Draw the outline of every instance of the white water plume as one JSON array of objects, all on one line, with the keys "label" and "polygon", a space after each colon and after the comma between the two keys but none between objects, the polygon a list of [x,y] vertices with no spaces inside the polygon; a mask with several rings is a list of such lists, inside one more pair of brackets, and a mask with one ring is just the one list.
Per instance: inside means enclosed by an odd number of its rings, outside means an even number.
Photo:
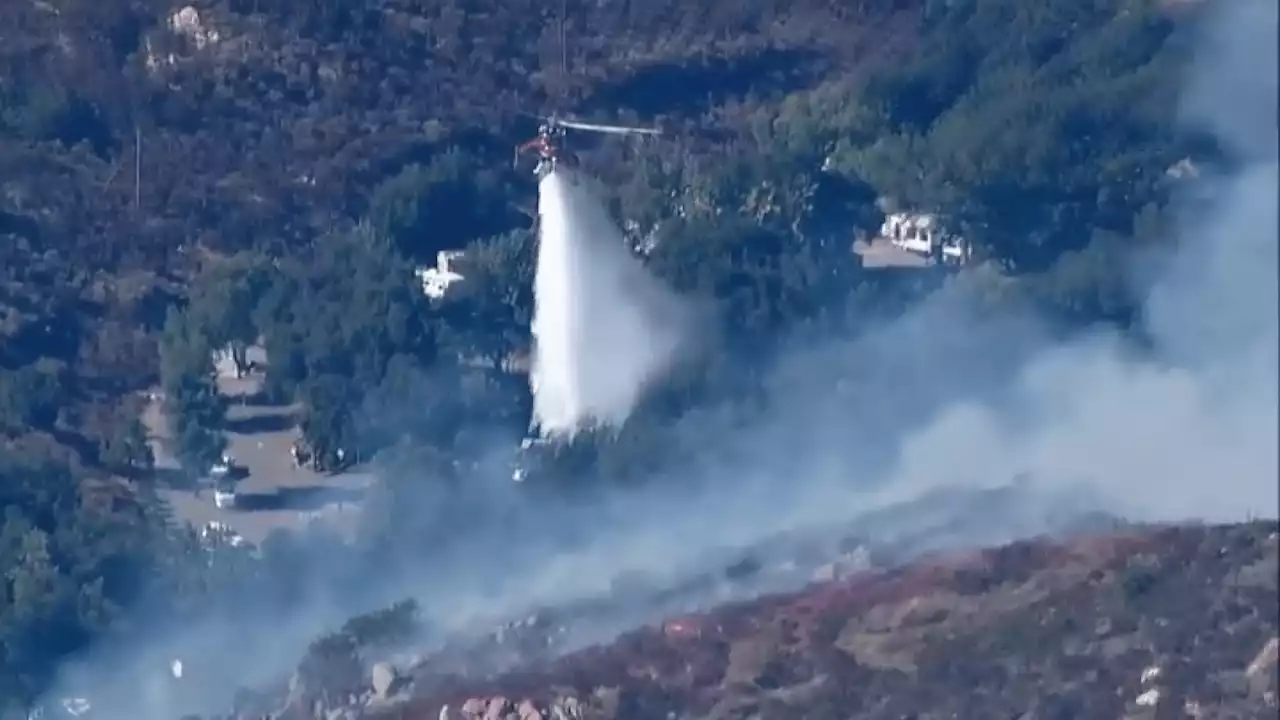
[{"label": "white water plume", "polygon": [[592,425],[619,426],[628,418],[648,383],[667,369],[677,350],[683,333],[675,297],[658,283],[630,253],[619,229],[581,176],[561,168],[544,176],[539,185],[539,249],[535,288],[536,303],[533,321],[534,355],[530,379],[533,396],[533,421],[544,437],[572,437],[576,432]]}]

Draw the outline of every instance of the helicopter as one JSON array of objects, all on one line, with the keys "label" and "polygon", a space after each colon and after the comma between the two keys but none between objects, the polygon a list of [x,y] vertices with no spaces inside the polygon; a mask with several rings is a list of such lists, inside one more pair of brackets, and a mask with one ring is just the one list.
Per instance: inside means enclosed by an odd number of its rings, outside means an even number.
[{"label": "helicopter", "polygon": [[607,134],[624,135],[645,135],[654,136],[662,134],[659,129],[590,123],[567,119],[553,115],[543,119],[539,127],[537,137],[516,146],[513,167],[518,167],[521,156],[535,151],[540,159],[533,173],[540,178],[553,171],[562,163],[569,167],[577,166],[579,161],[576,155],[565,147],[568,129]]}]

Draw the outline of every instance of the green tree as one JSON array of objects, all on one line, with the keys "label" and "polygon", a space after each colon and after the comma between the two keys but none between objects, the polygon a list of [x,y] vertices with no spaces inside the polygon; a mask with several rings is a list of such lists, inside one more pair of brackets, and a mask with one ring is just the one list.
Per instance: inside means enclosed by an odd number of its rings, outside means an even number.
[{"label": "green tree", "polygon": [[172,310],[167,318],[162,343],[161,384],[164,395],[163,409],[169,422],[173,451],[183,468],[194,475],[203,475],[221,458],[227,444],[223,431],[227,402],[218,389],[210,341],[184,312]]},{"label": "green tree", "polygon": [[649,266],[680,292],[713,301],[727,338],[733,343],[771,344],[780,330],[820,313],[823,308],[840,300],[852,285],[856,268],[847,249],[817,241],[806,240],[788,231],[742,219],[715,221],[670,222],[650,256]]},{"label": "green tree", "polygon": [[370,392],[382,385],[394,357],[417,367],[428,367],[436,356],[436,329],[430,304],[408,262],[367,223],[320,239],[307,257],[284,263],[257,312],[271,363],[269,377],[276,388],[290,391],[303,405],[302,432],[314,451],[330,462],[340,447],[349,457],[364,454],[363,437],[357,433],[357,415]]},{"label": "green tree", "polygon": [[433,261],[436,251],[460,248],[472,238],[500,233],[511,227],[515,219],[503,201],[497,178],[491,165],[458,148],[450,148],[433,157],[426,165],[411,164],[377,187],[373,193],[365,216],[378,236],[390,239],[401,252],[420,261]]},{"label": "green tree", "polygon": [[227,447],[226,436],[220,431],[203,424],[195,416],[208,414],[206,410],[214,406],[206,391],[199,391],[174,403],[185,409],[175,411],[176,418],[173,428],[173,446],[175,455],[182,467],[192,475],[199,476],[209,472],[211,468],[221,460]]},{"label": "green tree", "polygon": [[530,342],[530,326],[533,309],[533,285],[536,260],[536,238],[529,231],[514,231],[506,234],[474,241],[466,247],[460,272],[464,278],[452,287],[440,303],[442,342],[460,357],[482,359],[486,365],[498,368],[514,354],[528,353]]},{"label": "green tree", "polygon": [[847,175],[863,178],[906,210],[939,213],[978,246],[980,252],[1019,272],[1044,272],[1064,253],[1084,249],[1097,229],[1129,235],[1137,209],[1161,198],[1164,170],[1187,151],[1188,141],[1173,130],[1174,96],[1179,61],[1175,44],[1167,42],[1174,26],[1156,2],[1118,6],[1113,3],[1058,0],[1015,8],[1000,0],[938,5],[929,12],[915,57],[866,82],[862,103],[888,108],[888,127],[874,138],[849,136],[838,146],[833,165]]},{"label": "green tree", "polygon": [[[147,588],[140,578],[148,578],[154,566],[152,552],[160,549],[154,527],[142,513],[104,511],[104,505],[93,501],[96,490],[77,481],[70,467],[37,445],[14,443],[0,450],[0,567],[4,568],[0,591],[0,697],[24,707],[47,687],[59,662],[86,647],[95,635],[120,618],[123,608]],[[128,498],[116,495],[116,504]]]},{"label": "green tree", "polygon": [[49,368],[42,368],[28,365],[11,372],[0,370],[0,421],[13,428],[20,429],[32,428],[51,429],[57,419],[59,410],[68,400],[65,383],[65,375]]},{"label": "green tree", "polygon": [[114,471],[125,474],[144,473],[149,472],[154,468],[155,458],[149,443],[147,430],[139,417],[124,417],[111,425],[106,436],[100,440],[98,450],[99,457],[104,466]]},{"label": "green tree", "polygon": [[259,333],[256,322],[255,311],[270,287],[272,278],[271,266],[264,258],[255,254],[242,253],[226,260],[216,260],[198,276],[192,285],[186,314],[192,327],[206,338],[212,348],[230,347],[238,367],[245,366],[245,349],[256,342]]},{"label": "green tree", "polygon": [[300,429],[311,450],[324,467],[335,467],[340,454],[346,462],[351,462],[361,446],[355,434],[354,415],[359,396],[356,388],[348,378],[331,374],[324,374],[309,378],[300,388],[300,399],[303,404]]},{"label": "green tree", "polygon": [[364,679],[364,672],[357,641],[346,633],[336,632],[322,637],[310,645],[298,669],[299,676],[309,700],[321,700],[328,702],[346,698],[349,693],[359,689]]}]

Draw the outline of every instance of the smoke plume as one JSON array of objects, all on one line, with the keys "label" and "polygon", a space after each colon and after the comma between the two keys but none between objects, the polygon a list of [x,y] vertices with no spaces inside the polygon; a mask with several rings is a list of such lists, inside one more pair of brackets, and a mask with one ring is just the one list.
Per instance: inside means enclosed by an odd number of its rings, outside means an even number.
[{"label": "smoke plume", "polygon": [[[444,577],[399,579],[434,621],[479,609],[501,615],[609,591],[612,581],[635,570],[661,575],[706,549],[756,542],[777,532],[836,523],[859,525],[865,513],[936,492],[1000,486],[1025,476],[1042,495],[1013,509],[1015,517],[983,518],[988,535],[945,538],[951,545],[1038,532],[1066,508],[1112,510],[1140,520],[1232,520],[1277,514],[1277,347],[1276,3],[1223,2],[1200,39],[1182,102],[1187,123],[1215,135],[1232,156],[1229,173],[1214,176],[1205,169],[1160,257],[1133,269],[1150,346],[1136,349],[1120,335],[1102,331],[1066,342],[1051,339],[1034,317],[989,317],[975,298],[989,277],[975,270],[904,315],[852,338],[828,338],[793,349],[770,378],[768,412],[747,424],[709,412],[690,417],[672,434],[715,452],[678,471],[680,481],[620,496],[571,518],[551,503],[539,508],[541,526],[572,528],[573,542],[538,544],[521,535],[519,561],[489,551],[510,529],[476,512],[473,544],[455,549],[459,571]],[[543,430],[569,432],[587,417],[613,423],[625,418],[644,383],[668,361],[679,336],[642,309],[651,290],[602,208],[566,175],[553,173],[541,184],[542,243],[537,282],[535,401]],[[291,611],[287,622],[257,617],[234,626],[213,620],[164,637],[148,637],[146,654],[99,649],[50,700],[119,678],[163,672],[170,657],[196,662],[247,684],[289,668],[285,660],[260,653],[278,647],[292,660],[299,639],[333,627],[342,613],[358,611],[328,597]],[[169,720],[176,708],[138,698],[123,720]],[[890,530],[922,522],[922,511],[909,509],[898,514]],[[618,623],[646,619],[642,608]],[[953,512],[974,513],[974,508],[955,502]],[[235,687],[228,679],[209,692]]]},{"label": "smoke plume", "polygon": [[1230,174],[1196,180],[1178,201],[1178,223],[1162,258],[1141,260],[1151,266],[1133,268],[1133,277],[1156,276],[1145,295],[1143,324],[1153,346],[1139,356],[1105,333],[1066,347],[1046,347],[1027,367],[1012,387],[1017,413],[988,406],[954,405],[939,412],[933,422],[905,437],[894,484],[928,484],[959,473],[989,481],[1023,471],[1060,486],[1089,487],[1109,497],[1112,508],[1138,518],[1158,520],[1200,519],[1226,521],[1277,514],[1277,470],[1278,340],[1277,294],[1276,3],[1223,2],[1204,26],[1181,102],[1187,128],[1210,132],[1230,156]]},{"label": "smoke plume", "polygon": [[534,422],[544,436],[569,436],[589,425],[620,426],[630,414],[646,385],[667,368],[680,344],[681,328],[674,300],[629,253],[623,237],[599,201],[586,186],[584,178],[562,168],[544,176],[539,187],[539,250],[535,284],[534,357],[530,380],[533,396]]},{"label": "smoke plume", "polygon": [[1223,3],[1204,24],[1181,100],[1186,128],[1210,132],[1233,157],[1221,174],[1206,169],[1174,200],[1176,226],[1155,254],[1136,256],[1129,273],[1142,305],[1141,325],[1150,343],[1140,346],[1117,332],[1101,328],[1066,341],[1055,339],[1032,314],[991,316],[982,297],[1002,281],[988,269],[974,268],[903,315],[851,338],[830,338],[791,349],[768,378],[768,412],[750,423],[704,411],[689,416],[672,435],[708,452],[656,490],[632,494],[594,512],[600,533],[513,579],[510,592],[554,602],[570,587],[581,592],[603,591],[612,578],[632,570],[664,572],[703,549],[748,544],[777,533],[841,523],[856,527],[867,514],[938,493],[1022,486],[1029,491],[1016,515],[990,519],[988,537],[948,537],[952,545],[1045,531],[1065,512],[1107,511],[1139,521],[1233,521],[1277,515],[1280,341],[1277,286],[1276,13],[1275,3]]}]

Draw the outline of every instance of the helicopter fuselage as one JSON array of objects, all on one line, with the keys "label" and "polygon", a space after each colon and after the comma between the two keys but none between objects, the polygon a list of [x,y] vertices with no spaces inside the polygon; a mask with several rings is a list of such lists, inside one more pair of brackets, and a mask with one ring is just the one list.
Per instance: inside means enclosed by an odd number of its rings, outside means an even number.
[{"label": "helicopter fuselage", "polygon": [[553,171],[562,164],[568,167],[576,167],[580,164],[578,156],[567,148],[567,133],[564,125],[552,120],[541,125],[535,138],[516,147],[517,165],[520,156],[532,152],[538,155],[538,162],[533,173],[540,178]]},{"label": "helicopter fuselage", "polygon": [[628,135],[632,134],[655,135],[660,132],[656,129],[592,124],[575,121],[565,121],[552,118],[539,127],[538,134],[535,138],[516,147],[516,165],[521,154],[532,151],[538,153],[539,161],[534,172],[539,178],[556,169],[560,163],[578,164],[578,158],[565,147],[568,128],[589,132]]}]

